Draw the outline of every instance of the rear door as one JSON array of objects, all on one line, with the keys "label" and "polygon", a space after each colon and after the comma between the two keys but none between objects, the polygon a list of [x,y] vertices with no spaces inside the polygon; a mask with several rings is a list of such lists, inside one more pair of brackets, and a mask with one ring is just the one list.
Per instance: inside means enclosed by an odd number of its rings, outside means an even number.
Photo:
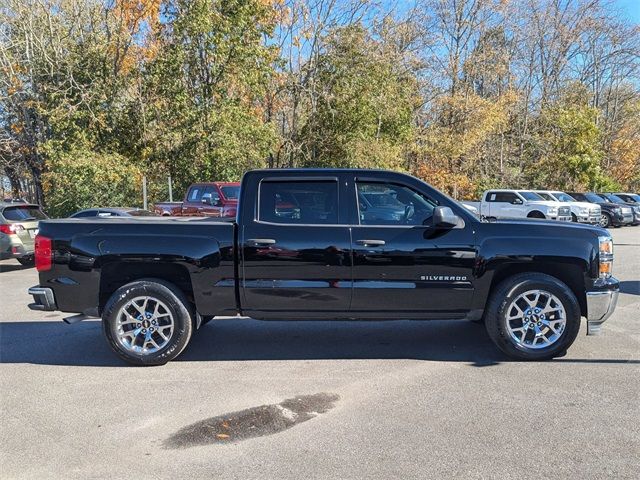
[{"label": "rear door", "polygon": [[204,189],[204,185],[193,185],[189,188],[186,198],[185,196],[185,201],[182,206],[182,213],[185,215],[191,215],[193,216],[198,215],[198,209],[202,207],[201,199],[202,199]]},{"label": "rear door", "polygon": [[498,218],[516,218],[524,216],[523,212],[524,210],[522,206],[524,202],[515,192],[497,191],[490,194],[487,199],[491,204],[491,216]]},{"label": "rear door", "polygon": [[314,175],[307,177],[293,176],[267,177],[242,186],[257,192],[255,205],[243,205],[243,223],[240,230],[242,303],[244,312],[257,318],[316,317],[343,317],[349,309],[351,298],[351,282],[350,231],[341,206],[344,200],[339,178]]},{"label": "rear door", "polygon": [[[436,229],[431,226],[432,213],[438,202],[416,186],[394,181],[390,182],[383,178],[355,178],[354,183],[358,200],[357,224],[352,226],[353,274],[353,297],[351,310],[355,316],[389,318],[407,317],[418,318],[439,318],[460,317],[471,308],[474,285],[472,275],[476,257],[472,226],[463,225],[450,229]],[[370,214],[374,203],[375,215]],[[369,202],[362,203],[363,198]]]}]

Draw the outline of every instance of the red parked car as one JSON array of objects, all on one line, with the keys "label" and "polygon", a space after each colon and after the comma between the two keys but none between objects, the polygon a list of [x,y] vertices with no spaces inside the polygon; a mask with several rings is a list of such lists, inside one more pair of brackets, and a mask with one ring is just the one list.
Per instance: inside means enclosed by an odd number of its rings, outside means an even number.
[{"label": "red parked car", "polygon": [[158,215],[167,216],[199,216],[222,217],[235,217],[236,213],[240,188],[240,182],[205,182],[193,184],[190,186],[183,202],[162,202],[155,204],[154,210]]}]

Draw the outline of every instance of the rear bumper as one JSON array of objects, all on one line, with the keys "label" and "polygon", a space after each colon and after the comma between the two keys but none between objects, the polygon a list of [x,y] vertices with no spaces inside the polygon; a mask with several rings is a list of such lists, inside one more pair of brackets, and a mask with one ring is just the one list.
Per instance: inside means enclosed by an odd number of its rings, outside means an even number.
[{"label": "rear bumper", "polygon": [[26,256],[30,256],[34,254],[34,249],[33,245],[28,246],[24,246],[21,241],[10,241],[5,245],[3,241],[0,252],[0,259],[2,260],[6,259],[21,258]]},{"label": "rear bumper", "polygon": [[587,335],[596,335],[600,333],[602,324],[612,315],[616,307],[619,294],[619,281],[612,277],[604,280],[600,286],[602,290],[586,291],[587,311]]},{"label": "rear bumper", "polygon": [[31,310],[42,311],[53,311],[57,310],[57,307],[53,291],[51,288],[39,287],[40,286],[36,286],[29,288],[28,293],[33,296],[34,302],[28,305]]}]

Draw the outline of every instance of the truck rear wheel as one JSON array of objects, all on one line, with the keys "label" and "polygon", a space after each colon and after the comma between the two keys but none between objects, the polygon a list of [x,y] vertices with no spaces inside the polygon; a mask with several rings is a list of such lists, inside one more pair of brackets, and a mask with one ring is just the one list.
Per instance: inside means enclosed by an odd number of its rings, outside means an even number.
[{"label": "truck rear wheel", "polygon": [[568,286],[554,277],[540,273],[524,273],[507,278],[496,287],[489,301],[485,317],[485,324],[490,337],[502,352],[515,359],[522,360],[546,360],[563,355],[575,340],[579,331],[581,314],[577,299]]},{"label": "truck rear wheel", "polygon": [[193,309],[181,290],[171,283],[156,279],[143,279],[123,286],[114,293],[106,304],[103,315],[103,330],[110,346],[118,356],[127,362],[136,365],[162,365],[175,358],[185,349],[192,335],[194,314]]}]

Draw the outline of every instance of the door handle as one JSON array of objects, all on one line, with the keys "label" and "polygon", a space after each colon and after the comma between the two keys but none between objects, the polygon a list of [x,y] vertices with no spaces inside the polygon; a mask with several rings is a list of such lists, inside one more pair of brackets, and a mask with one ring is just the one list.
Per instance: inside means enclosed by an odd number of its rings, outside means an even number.
[{"label": "door handle", "polygon": [[262,238],[259,238],[255,239],[251,239],[247,240],[247,244],[251,246],[259,246],[272,245],[276,243],[275,239]]},{"label": "door handle", "polygon": [[360,245],[367,246],[382,246],[386,245],[384,240],[366,239],[361,239],[363,240],[357,240],[356,243]]}]

